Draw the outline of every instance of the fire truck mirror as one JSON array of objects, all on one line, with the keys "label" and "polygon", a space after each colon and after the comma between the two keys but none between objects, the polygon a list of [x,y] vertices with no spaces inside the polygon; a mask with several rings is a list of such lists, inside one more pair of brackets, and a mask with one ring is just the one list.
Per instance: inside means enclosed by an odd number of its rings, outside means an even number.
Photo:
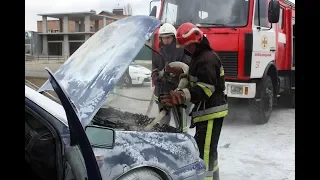
[{"label": "fire truck mirror", "polygon": [[157,10],[157,6],[154,6],[151,11],[149,16],[157,17],[156,16]]},{"label": "fire truck mirror", "polygon": [[278,0],[272,0],[269,2],[268,11],[268,19],[269,23],[277,23],[279,22],[280,8],[280,4]]}]

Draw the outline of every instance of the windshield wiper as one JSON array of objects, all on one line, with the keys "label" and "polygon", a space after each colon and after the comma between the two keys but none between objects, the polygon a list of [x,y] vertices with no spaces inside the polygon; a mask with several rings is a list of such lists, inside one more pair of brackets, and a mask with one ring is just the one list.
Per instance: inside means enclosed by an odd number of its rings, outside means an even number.
[{"label": "windshield wiper", "polygon": [[220,26],[227,26],[225,24],[217,23],[199,23],[197,24],[203,25],[207,25]]},{"label": "windshield wiper", "polygon": [[201,26],[202,25],[206,25],[220,27],[225,27],[230,28],[234,30],[236,30],[236,28],[234,27],[227,26],[226,24],[218,23],[197,23]]}]

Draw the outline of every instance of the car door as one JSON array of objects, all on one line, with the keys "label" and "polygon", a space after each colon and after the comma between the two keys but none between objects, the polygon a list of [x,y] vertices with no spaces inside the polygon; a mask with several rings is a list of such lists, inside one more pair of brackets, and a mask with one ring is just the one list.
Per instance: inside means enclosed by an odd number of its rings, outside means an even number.
[{"label": "car door", "polygon": [[88,180],[102,180],[102,179],[98,165],[96,159],[89,141],[83,128],[81,124],[76,110],[75,107],[70,100],[64,90],[60,85],[50,70],[46,69],[48,71],[49,75],[49,79],[52,87],[56,93],[61,102],[62,105],[66,113],[67,118],[70,132],[70,145],[73,146],[78,146],[80,150],[86,166]]}]

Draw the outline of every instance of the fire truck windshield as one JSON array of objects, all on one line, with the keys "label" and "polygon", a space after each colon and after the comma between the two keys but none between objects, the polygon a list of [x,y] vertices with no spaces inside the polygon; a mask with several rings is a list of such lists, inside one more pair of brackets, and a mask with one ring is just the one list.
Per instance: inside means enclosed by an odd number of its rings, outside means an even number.
[{"label": "fire truck windshield", "polygon": [[228,27],[241,27],[246,26],[248,21],[249,5],[249,0],[165,0],[164,4],[163,9],[161,16],[161,20],[164,24],[166,22],[172,24],[177,27],[178,26],[185,22],[190,22],[194,24],[198,24],[202,26],[206,26],[220,27],[224,26]]}]

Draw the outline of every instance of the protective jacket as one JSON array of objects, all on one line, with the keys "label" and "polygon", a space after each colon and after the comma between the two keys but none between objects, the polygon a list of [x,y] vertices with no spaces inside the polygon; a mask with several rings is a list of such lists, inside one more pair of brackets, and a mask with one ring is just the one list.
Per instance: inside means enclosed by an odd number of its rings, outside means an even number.
[{"label": "protective jacket", "polygon": [[218,56],[212,49],[207,46],[202,46],[202,48],[192,55],[192,59],[189,66],[189,76],[188,76],[190,84],[189,88],[183,90],[185,94],[187,100],[195,104],[195,105],[192,111],[192,117],[193,123],[209,120],[226,116],[228,111],[228,108],[226,96],[224,93],[225,88],[224,71],[222,64]]},{"label": "protective jacket", "polygon": [[[164,60],[157,54],[157,55],[153,57],[152,62],[152,68],[153,70],[157,68],[160,72],[164,69],[166,61],[168,63],[169,63],[177,61],[186,63],[188,66],[190,61],[190,57],[186,55],[185,56],[184,49],[182,48],[176,48],[176,43],[172,43],[169,45],[165,46],[160,49],[159,53],[163,56]],[[161,80],[157,80],[155,86],[155,100],[158,101],[158,99],[159,95],[163,93],[167,93],[171,90],[173,90],[177,88],[178,84],[172,84]]]}]

